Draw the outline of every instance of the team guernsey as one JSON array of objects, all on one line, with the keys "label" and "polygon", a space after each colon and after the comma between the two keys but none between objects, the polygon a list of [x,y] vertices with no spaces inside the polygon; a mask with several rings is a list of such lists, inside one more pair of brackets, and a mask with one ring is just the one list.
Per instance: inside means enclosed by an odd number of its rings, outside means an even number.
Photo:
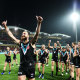
[{"label": "team guernsey", "polygon": [[35,76],[35,65],[34,62],[35,64],[34,60],[34,56],[33,58],[34,54],[34,48],[32,47],[30,42],[29,42],[26,44],[25,44],[21,42],[20,45],[20,65],[18,75],[20,76],[21,75],[25,75],[29,78],[34,78]]},{"label": "team guernsey", "polygon": [[6,60],[4,61],[10,63],[11,61],[11,56],[9,56],[7,55],[11,52],[9,51],[6,52],[7,56],[6,54]]},{"label": "team guernsey", "polygon": [[14,54],[13,59],[15,60],[16,59],[16,55],[17,51],[13,52]]},{"label": "team guernsey", "polygon": [[60,49],[56,48],[53,48],[52,51],[52,61],[58,62],[58,50]]},{"label": "team guernsey", "polygon": [[75,63],[74,56],[73,58],[74,53],[74,49],[72,47],[71,53],[71,57],[70,61],[71,65],[74,65]]},{"label": "team guernsey", "polygon": [[39,63],[45,64],[45,60],[48,54],[46,54],[45,50],[40,49],[42,50],[39,52]]},{"label": "team guernsey", "polygon": [[79,59],[80,61],[79,56],[79,49],[77,48],[76,56],[74,56],[74,59],[75,67],[78,68],[80,67],[79,62],[80,62]]},{"label": "team guernsey", "polygon": [[66,65],[67,56],[68,58],[67,51],[63,52],[62,50],[61,55],[61,62],[64,62]]}]

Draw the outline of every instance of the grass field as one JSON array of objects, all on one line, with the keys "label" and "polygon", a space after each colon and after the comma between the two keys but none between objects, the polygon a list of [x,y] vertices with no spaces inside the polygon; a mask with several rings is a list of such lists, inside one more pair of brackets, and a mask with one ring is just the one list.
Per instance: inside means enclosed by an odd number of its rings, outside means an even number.
[{"label": "grass field", "polygon": [[[18,80],[18,75],[17,74],[18,73],[18,68],[19,68],[19,66],[16,66],[16,64],[14,64],[14,67],[11,67],[11,74],[9,76],[8,71],[9,71],[9,66],[7,65],[6,71],[4,75],[1,75],[2,70],[3,71],[3,67],[4,67],[5,55],[4,54],[0,54],[0,80]],[[58,76],[55,75],[55,71],[54,71],[54,77],[52,77],[50,75],[51,74],[51,54],[50,54],[50,58],[49,58],[49,66],[47,66],[45,65],[45,74],[44,74],[44,79],[43,80],[68,80],[69,77],[69,74],[65,75],[65,72],[64,72],[64,76],[59,75],[61,74],[61,72],[58,72]],[[38,76],[40,74],[38,73],[37,66],[36,66],[36,78],[35,78],[36,80],[42,80],[42,79],[39,79]],[[19,63],[19,59],[20,59],[19,54],[17,55],[18,63]],[[13,55],[11,57],[13,61]],[[41,68],[42,69],[42,68]],[[56,69],[55,69],[56,70]]]}]

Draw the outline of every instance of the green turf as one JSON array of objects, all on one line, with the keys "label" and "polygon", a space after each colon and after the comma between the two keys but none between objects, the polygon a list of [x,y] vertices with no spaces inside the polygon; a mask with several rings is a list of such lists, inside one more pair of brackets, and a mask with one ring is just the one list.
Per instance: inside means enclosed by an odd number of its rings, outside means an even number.
[{"label": "green turf", "polygon": [[[58,72],[58,76],[55,75],[55,70],[54,73],[54,77],[52,77],[50,76],[51,72],[51,56],[50,54],[49,62],[49,66],[45,66],[45,70],[44,79],[43,80],[61,80],[65,80],[69,78],[69,74],[67,75],[66,76],[64,71],[64,76],[62,78],[61,74],[60,76],[61,72]],[[15,64],[13,65],[15,66],[11,68],[11,74],[10,75],[8,74],[9,66],[7,65],[6,71],[4,75],[2,75],[0,74],[0,80],[18,80],[18,74],[17,76],[18,70],[19,67],[15,65],[17,64]],[[3,65],[5,61],[5,55],[4,54],[0,54],[0,73],[4,70],[3,69],[4,65]],[[37,80],[42,80],[41,78],[39,79],[38,76],[39,75],[38,70],[36,65],[36,78],[35,79]],[[18,62],[19,64],[19,58],[20,60],[19,54],[17,56]],[[11,57],[13,61],[13,54]],[[42,70],[42,67],[41,68]]]}]

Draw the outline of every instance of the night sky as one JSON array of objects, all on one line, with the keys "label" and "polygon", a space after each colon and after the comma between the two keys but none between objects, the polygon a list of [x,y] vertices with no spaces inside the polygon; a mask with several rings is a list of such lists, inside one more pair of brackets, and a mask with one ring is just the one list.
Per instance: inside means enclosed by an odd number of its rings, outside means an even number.
[{"label": "night sky", "polygon": [[[72,36],[72,37],[75,41],[75,33],[74,31],[72,22],[70,21],[68,15],[69,17],[70,12],[71,14],[73,10],[73,6],[74,0],[0,0],[0,23],[4,20],[8,20],[8,25],[10,25],[22,27],[30,31],[35,31],[36,25],[37,24],[35,16],[38,15],[42,16],[44,19],[43,23],[42,24],[41,32],[54,33],[61,33],[66,34]],[[77,9],[80,14],[80,0],[76,0],[77,4]],[[80,31],[79,33],[80,27],[80,22],[77,23],[78,31],[78,39],[80,39],[79,37]]]}]

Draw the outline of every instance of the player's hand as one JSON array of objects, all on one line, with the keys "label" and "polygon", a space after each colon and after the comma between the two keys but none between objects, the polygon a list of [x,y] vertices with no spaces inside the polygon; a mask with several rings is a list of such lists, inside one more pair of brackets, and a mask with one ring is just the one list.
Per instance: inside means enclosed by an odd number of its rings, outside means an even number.
[{"label": "player's hand", "polygon": [[36,18],[38,22],[42,22],[43,20],[44,19],[40,16],[36,16]]},{"label": "player's hand", "polygon": [[65,61],[68,62],[68,59]]},{"label": "player's hand", "polygon": [[45,52],[48,53],[48,51],[49,50],[45,49]]},{"label": "player's hand", "polygon": [[59,41],[56,42],[59,43]]},{"label": "player's hand", "polygon": [[49,43],[51,43],[51,40],[49,40]]},{"label": "player's hand", "polygon": [[77,45],[75,45],[75,51],[77,51]]},{"label": "player's hand", "polygon": [[76,52],[74,52],[74,58],[76,56]]},{"label": "player's hand", "polygon": [[5,21],[3,21],[2,24],[6,29],[7,25],[7,20]]}]

